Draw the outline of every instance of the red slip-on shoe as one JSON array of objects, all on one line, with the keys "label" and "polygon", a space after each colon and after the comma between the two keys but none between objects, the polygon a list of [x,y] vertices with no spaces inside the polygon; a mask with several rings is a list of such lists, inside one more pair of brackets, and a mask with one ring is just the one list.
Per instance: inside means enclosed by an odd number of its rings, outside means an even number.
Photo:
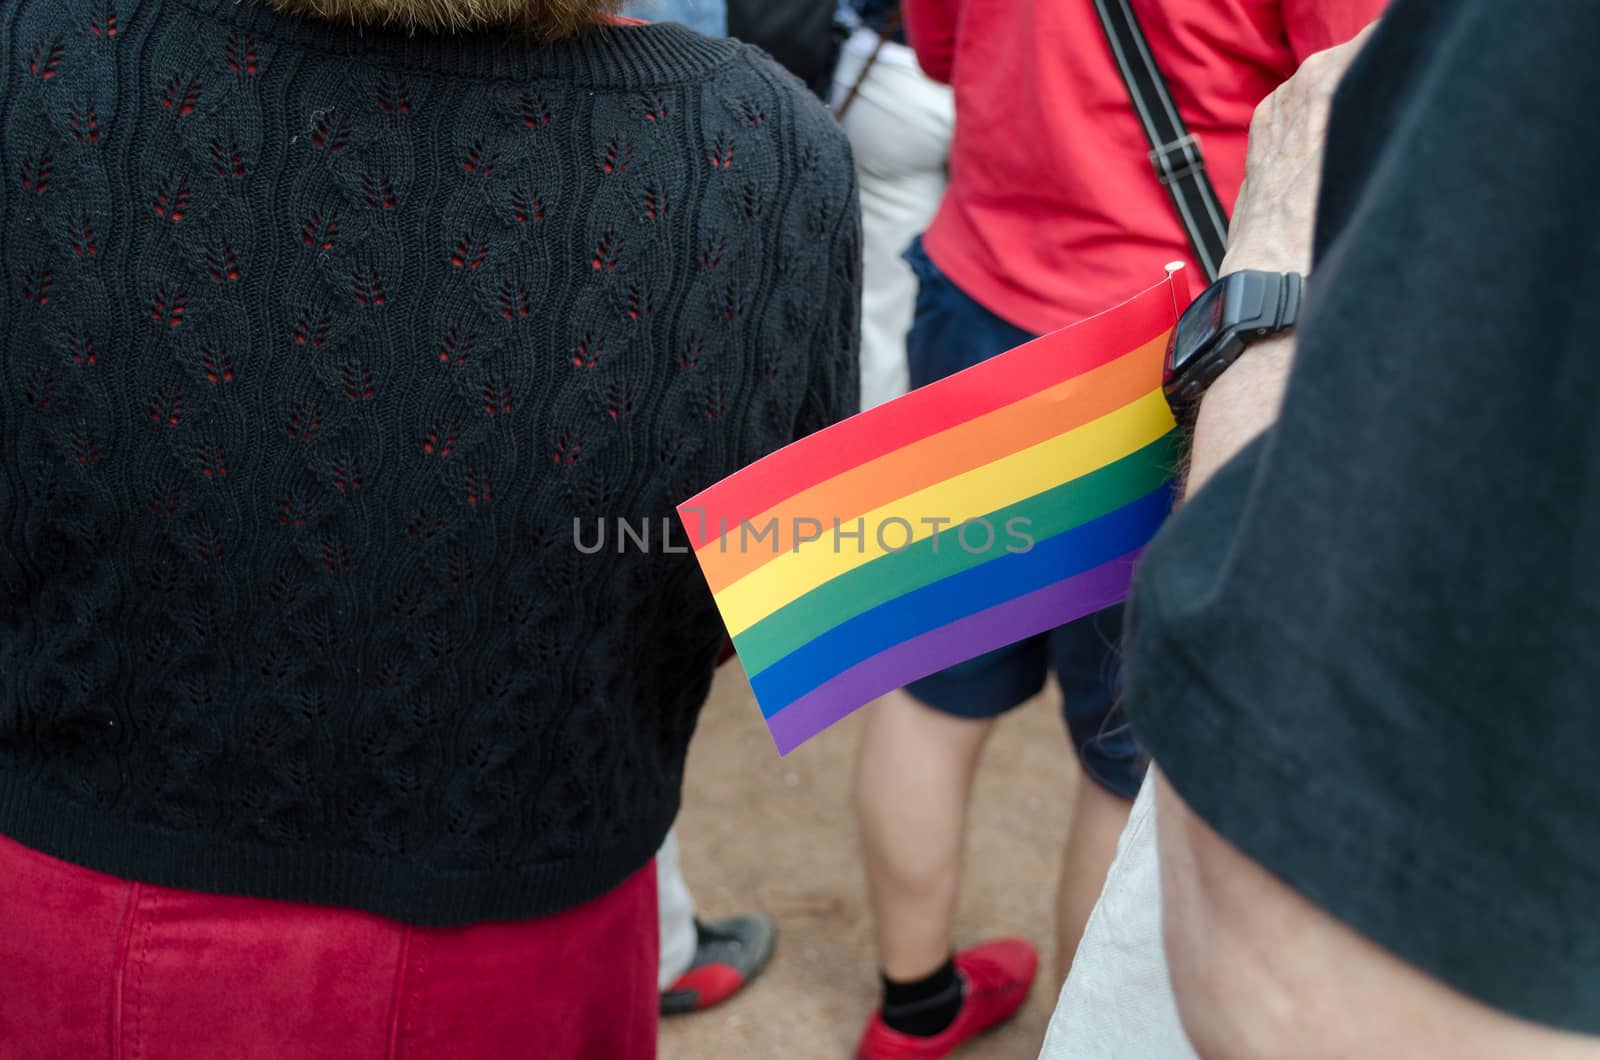
[{"label": "red slip-on shoe", "polygon": [[949,1055],[968,1040],[1012,1017],[1024,1003],[1037,973],[1038,955],[1032,944],[1020,939],[999,939],[981,944],[956,954],[953,961],[964,983],[963,1005],[955,1020],[944,1031],[929,1037],[907,1035],[889,1028],[882,1020],[880,1011],[874,1011],[857,1049],[857,1060],[936,1060]]}]

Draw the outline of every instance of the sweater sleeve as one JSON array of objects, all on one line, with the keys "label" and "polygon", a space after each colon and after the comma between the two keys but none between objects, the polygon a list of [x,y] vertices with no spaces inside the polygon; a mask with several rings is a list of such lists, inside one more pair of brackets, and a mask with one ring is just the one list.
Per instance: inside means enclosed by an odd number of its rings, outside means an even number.
[{"label": "sweater sleeve", "polygon": [[952,82],[956,37],[956,25],[960,0],[904,0],[902,9],[907,35],[925,74],[933,80],[948,84]]},{"label": "sweater sleeve", "polygon": [[862,270],[862,233],[858,191],[852,172],[844,214],[837,222],[829,248],[830,269],[826,295],[826,314],[823,324],[816,329],[808,372],[806,395],[796,429],[796,437],[803,437],[859,412],[859,372]]},{"label": "sweater sleeve", "polygon": [[1345,43],[1383,13],[1388,0],[1284,0],[1282,11],[1283,23],[1291,50],[1297,63],[1314,53]]}]

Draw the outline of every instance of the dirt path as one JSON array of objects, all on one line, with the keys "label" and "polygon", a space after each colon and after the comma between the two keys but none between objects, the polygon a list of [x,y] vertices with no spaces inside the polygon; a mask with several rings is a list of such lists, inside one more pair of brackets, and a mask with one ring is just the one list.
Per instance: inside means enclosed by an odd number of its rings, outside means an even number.
[{"label": "dirt path", "polygon": [[[751,1060],[756,1057],[825,1060],[848,1058],[876,997],[877,981],[849,796],[850,777],[860,718],[850,719],[784,759],[778,759],[741,673],[731,664],[720,677],[694,740],[679,831],[685,872],[702,913],[713,917],[760,906],[776,916],[780,933],[776,956],[763,978],[722,1008],[662,1023],[661,1060]],[[985,754],[970,818],[966,872],[956,926],[958,946],[1005,933],[1028,937],[1041,948],[1042,974],[1025,1009],[1013,1023],[965,1048],[957,1057],[1035,1060],[1055,997],[1052,913],[1057,866],[1070,806],[1072,764],[1053,690],[1005,718]]]}]

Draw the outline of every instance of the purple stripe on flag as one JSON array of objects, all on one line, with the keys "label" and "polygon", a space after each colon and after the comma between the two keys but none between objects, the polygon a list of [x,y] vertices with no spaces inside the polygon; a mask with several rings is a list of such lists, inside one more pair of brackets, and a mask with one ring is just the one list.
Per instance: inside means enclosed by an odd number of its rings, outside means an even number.
[{"label": "purple stripe on flag", "polygon": [[1116,604],[1125,598],[1141,548],[1074,576],[978,612],[886,649],[819,685],[768,719],[769,730],[782,756],[873,699],[929,674]]}]

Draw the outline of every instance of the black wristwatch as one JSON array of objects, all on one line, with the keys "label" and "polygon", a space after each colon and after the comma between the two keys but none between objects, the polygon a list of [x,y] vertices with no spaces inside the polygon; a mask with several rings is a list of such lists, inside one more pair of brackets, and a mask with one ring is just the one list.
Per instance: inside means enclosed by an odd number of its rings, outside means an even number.
[{"label": "black wristwatch", "polygon": [[1250,343],[1292,329],[1298,313],[1305,279],[1300,274],[1245,270],[1224,275],[1207,288],[1183,313],[1169,341],[1164,381],[1167,399],[1180,424],[1192,418],[1200,400],[1213,381],[1241,355]]}]

